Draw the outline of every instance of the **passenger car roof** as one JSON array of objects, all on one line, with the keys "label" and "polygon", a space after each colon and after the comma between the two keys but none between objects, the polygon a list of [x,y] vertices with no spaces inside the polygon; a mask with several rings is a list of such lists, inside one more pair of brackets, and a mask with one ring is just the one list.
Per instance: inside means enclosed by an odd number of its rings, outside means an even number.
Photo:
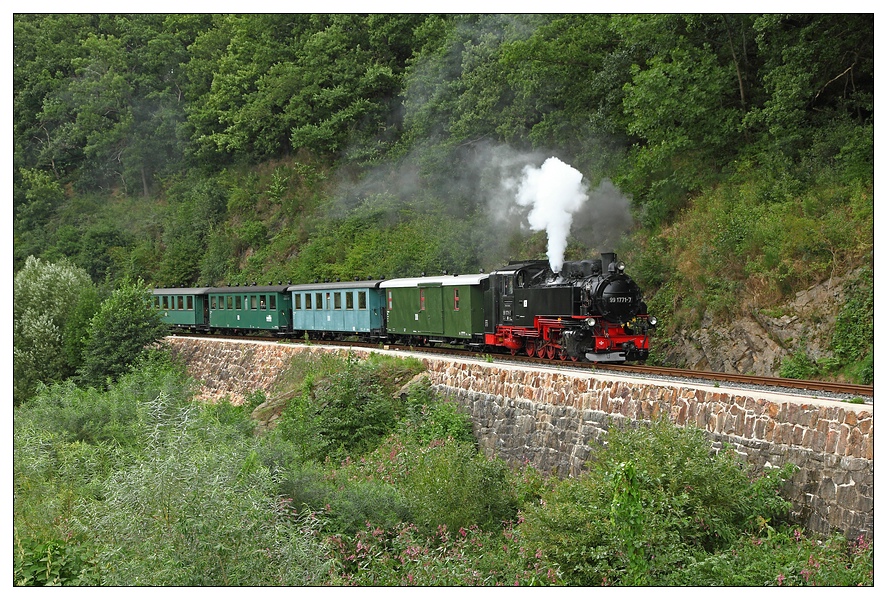
[{"label": "passenger car roof", "polygon": [[380,286],[382,288],[398,288],[428,286],[478,285],[483,280],[490,276],[484,272],[479,274],[453,275],[432,276],[409,278],[392,279],[383,281]]},{"label": "passenger car roof", "polygon": [[349,289],[364,288],[378,288],[380,284],[384,280],[355,280],[353,281],[323,282],[300,284],[292,285],[288,287],[288,291],[301,291],[324,290]]}]

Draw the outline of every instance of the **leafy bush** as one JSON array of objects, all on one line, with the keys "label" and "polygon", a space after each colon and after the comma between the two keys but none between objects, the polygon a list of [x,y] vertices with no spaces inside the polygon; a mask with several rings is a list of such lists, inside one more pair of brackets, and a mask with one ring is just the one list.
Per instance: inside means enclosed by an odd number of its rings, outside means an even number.
[{"label": "leafy bush", "polygon": [[362,586],[481,586],[556,585],[560,583],[554,571],[545,567],[538,557],[529,554],[512,526],[509,522],[502,530],[485,531],[476,526],[451,530],[443,524],[431,534],[423,533],[416,525],[404,524],[389,528],[369,526],[353,536],[330,535],[331,553],[338,566],[337,572],[331,574],[331,584]]},{"label": "leafy bush", "polygon": [[82,269],[65,260],[53,264],[30,256],[14,279],[13,304],[13,400],[17,405],[33,395],[39,382],[47,384],[61,380],[73,374],[79,365],[82,343],[86,330],[86,323],[98,307],[98,297],[89,275]]},{"label": "leafy bush", "polygon": [[816,362],[802,349],[795,352],[782,360],[779,372],[779,377],[804,380],[810,380],[815,378],[820,373],[820,369]]},{"label": "leafy bush", "polygon": [[403,416],[400,422],[401,429],[421,442],[427,444],[435,440],[445,440],[449,438],[461,442],[473,443],[475,439],[470,418],[458,409],[456,404],[437,398],[426,377],[418,384],[411,386],[407,397]]},{"label": "leafy bush", "polygon": [[443,524],[451,531],[475,525],[485,528],[496,527],[503,522],[516,518],[518,499],[510,471],[501,460],[488,459],[478,452],[474,443],[458,442],[451,438],[433,441],[426,445],[412,439],[393,436],[364,460],[352,467],[364,477],[376,477],[395,486],[408,508],[414,523],[423,533],[430,534]]},{"label": "leafy bush", "polygon": [[281,496],[297,510],[306,510],[323,514],[325,532],[347,535],[354,535],[369,523],[386,528],[394,527],[399,523],[409,523],[413,517],[402,496],[392,484],[382,480],[371,478],[354,478],[350,469],[331,471],[312,463],[299,463],[290,466],[281,474],[279,489]]},{"label": "leafy bush", "polygon": [[90,322],[86,335],[86,342],[83,353],[84,363],[80,371],[81,380],[88,385],[102,386],[108,378],[115,380],[128,370],[133,362],[152,344],[167,334],[167,326],[162,323],[159,312],[154,308],[150,293],[143,281],[125,282],[104,301]]},{"label": "leafy bush", "polygon": [[745,534],[787,513],[790,505],[776,496],[775,490],[792,468],[769,472],[759,479],[751,479],[744,471],[734,454],[727,449],[713,455],[702,431],[692,428],[677,428],[663,421],[631,429],[611,429],[605,446],[598,450],[589,464],[591,470],[577,479],[564,480],[542,496],[541,504],[525,507],[525,521],[519,528],[529,549],[538,549],[568,585],[657,585],[694,554],[718,552],[728,547]]},{"label": "leafy bush", "polygon": [[871,384],[874,378],[873,363],[874,329],[874,289],[872,273],[866,268],[849,286],[847,297],[836,319],[835,328],[831,343],[831,347],[837,359],[852,366],[850,370],[855,372],[855,379],[862,383]]},{"label": "leafy bush", "polygon": [[77,543],[72,540],[57,540],[39,541],[32,539],[21,540],[16,533],[13,557],[13,585],[18,586],[54,586],[77,585],[97,585],[99,581],[94,553],[88,546]]},{"label": "leafy bush", "polygon": [[[91,535],[99,543],[103,585],[306,585],[326,573],[325,549],[311,536],[316,526],[307,515],[299,515],[277,500],[275,478],[256,458],[251,439],[228,439],[223,445],[216,436],[204,443],[196,406],[190,406],[155,424],[145,457],[130,468],[117,471],[107,481],[103,501],[85,505],[77,518],[83,535]],[[156,414],[167,414],[169,398],[160,395],[150,408]]]},{"label": "leafy bush", "polygon": [[395,410],[391,399],[383,394],[380,386],[370,374],[360,369],[349,369],[312,383],[308,396],[316,434],[320,445],[318,458],[329,457],[338,461],[348,456],[359,456],[373,449],[395,426]]},{"label": "leafy bush", "polygon": [[705,556],[697,556],[687,561],[686,565],[663,578],[661,585],[683,586],[872,586],[874,582],[873,561],[873,545],[862,538],[849,542],[839,533],[824,539],[805,536],[799,529],[787,527],[763,531],[762,535],[743,537],[727,551]]},{"label": "leafy bush", "polygon": [[24,585],[51,583],[119,585],[304,585],[324,578],[328,568],[323,545],[314,535],[323,524],[278,499],[278,478],[262,462],[246,409],[191,404],[189,386],[179,367],[159,359],[141,364],[142,369],[125,375],[107,391],[79,390],[68,384],[48,388],[15,415],[15,470],[16,581]]},{"label": "leafy bush", "polygon": [[283,377],[281,393],[291,396],[274,433],[300,448],[303,458],[321,461],[329,458],[337,462],[349,456],[356,457],[371,451],[393,430],[403,410],[401,399],[392,392],[419,370],[424,368],[419,361],[394,359],[373,354],[365,361],[359,361],[350,356],[342,357],[304,353],[294,359]]}]

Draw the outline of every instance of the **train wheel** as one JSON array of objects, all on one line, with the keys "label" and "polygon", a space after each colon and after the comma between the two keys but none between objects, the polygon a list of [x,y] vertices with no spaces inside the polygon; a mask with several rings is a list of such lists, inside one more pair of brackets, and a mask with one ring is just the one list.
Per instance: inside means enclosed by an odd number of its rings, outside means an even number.
[{"label": "train wheel", "polygon": [[518,353],[518,349],[516,348],[510,348],[510,352],[511,356],[516,356]]},{"label": "train wheel", "polygon": [[571,361],[575,362],[578,361],[579,357],[578,355],[570,355],[569,357]]},{"label": "train wheel", "polygon": [[558,349],[558,356],[559,360],[564,361],[567,359],[567,353],[565,348],[562,348]]},{"label": "train wheel", "polygon": [[534,357],[536,353],[536,343],[532,340],[528,340],[525,347],[527,355],[531,357]]},{"label": "train wheel", "polygon": [[545,347],[546,358],[551,359],[549,360],[554,359],[556,351],[555,347],[551,345]]}]

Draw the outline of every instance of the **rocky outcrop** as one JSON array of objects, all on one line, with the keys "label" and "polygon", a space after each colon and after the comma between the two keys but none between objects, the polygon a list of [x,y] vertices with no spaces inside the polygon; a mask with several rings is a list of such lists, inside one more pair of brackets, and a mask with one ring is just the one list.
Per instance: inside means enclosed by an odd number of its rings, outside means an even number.
[{"label": "rocky outcrop", "polygon": [[769,376],[777,376],[782,360],[802,348],[813,361],[830,356],[829,346],[837,317],[844,302],[846,284],[857,277],[858,271],[843,277],[834,277],[795,294],[793,298],[782,306],[771,310],[749,309],[747,314],[729,322],[715,324],[710,315],[706,315],[698,329],[684,329],[671,335],[671,344],[664,357],[665,364],[699,370]]}]

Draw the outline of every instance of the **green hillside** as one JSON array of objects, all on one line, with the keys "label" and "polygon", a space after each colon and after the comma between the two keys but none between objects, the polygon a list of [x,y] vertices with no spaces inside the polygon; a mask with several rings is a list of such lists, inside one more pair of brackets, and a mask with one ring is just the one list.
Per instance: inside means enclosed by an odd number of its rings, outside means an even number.
[{"label": "green hillside", "polygon": [[[751,310],[776,312],[801,289],[839,274],[856,273],[827,356],[805,374],[872,381],[874,202],[874,18],[873,14],[711,15],[512,15],[338,14],[184,15],[20,14],[13,18],[14,271],[31,255],[52,262],[69,259],[106,287],[138,278],[157,286],[398,276],[493,269],[507,260],[546,257],[547,233],[528,226],[527,209],[515,203],[514,185],[525,167],[535,168],[552,155],[582,173],[589,197],[573,217],[566,252],[568,260],[615,249],[643,288],[661,321],[660,345],[677,329],[697,327],[704,317],[723,323]],[[800,346],[790,349],[801,363],[806,355]]]}]

